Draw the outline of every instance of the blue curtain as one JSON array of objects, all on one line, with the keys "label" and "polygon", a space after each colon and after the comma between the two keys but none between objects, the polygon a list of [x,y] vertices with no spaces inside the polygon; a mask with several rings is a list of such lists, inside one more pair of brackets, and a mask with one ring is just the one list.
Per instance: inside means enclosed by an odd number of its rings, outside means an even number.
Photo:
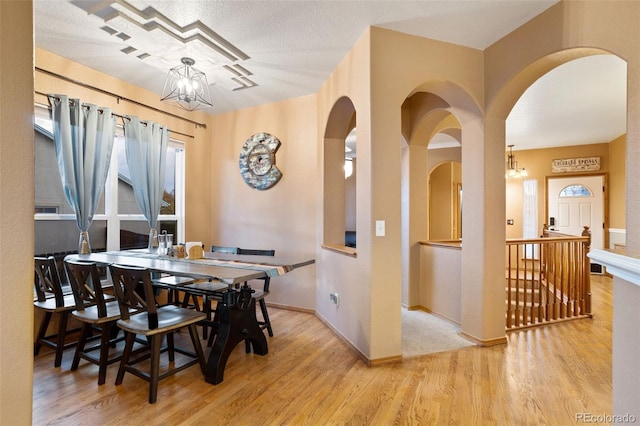
[{"label": "blue curtain", "polygon": [[113,147],[116,125],[116,117],[109,108],[98,107],[91,104],[82,104],[79,99],[70,99],[64,95],[48,95],[52,111],[53,130],[55,151],[65,196],[76,215],[77,226],[80,231],[79,253],[90,253],[90,244],[88,238],[88,230],[92,223],[94,214],[104,189]]},{"label": "blue curtain", "polygon": [[126,155],[130,170],[135,200],[149,223],[150,229],[149,249],[154,251],[157,247],[157,219],[160,211],[165,182],[166,154],[169,140],[167,128],[153,122],[142,122],[136,117],[127,116],[124,120],[124,128],[126,144]]}]

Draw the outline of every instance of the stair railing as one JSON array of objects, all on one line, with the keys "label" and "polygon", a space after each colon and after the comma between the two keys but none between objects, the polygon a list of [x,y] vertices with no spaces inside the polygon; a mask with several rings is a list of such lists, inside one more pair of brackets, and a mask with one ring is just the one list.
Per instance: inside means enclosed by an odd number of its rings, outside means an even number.
[{"label": "stair railing", "polygon": [[545,225],[542,237],[537,239],[509,239],[506,243],[506,329],[510,330],[540,325],[552,322],[591,316],[590,263],[587,255],[590,245],[590,232],[587,226],[580,237],[561,234],[550,230]]}]

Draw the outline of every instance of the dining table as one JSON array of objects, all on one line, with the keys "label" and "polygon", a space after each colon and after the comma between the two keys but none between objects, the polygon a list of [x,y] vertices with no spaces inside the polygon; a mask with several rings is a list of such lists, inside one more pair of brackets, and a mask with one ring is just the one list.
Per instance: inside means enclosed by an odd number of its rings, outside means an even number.
[{"label": "dining table", "polygon": [[162,284],[153,283],[161,287],[188,292],[196,295],[210,297],[217,300],[215,323],[216,331],[216,338],[209,352],[204,373],[205,381],[212,384],[220,384],[223,380],[226,363],[233,349],[240,343],[246,340],[251,344],[254,354],[263,356],[268,353],[267,339],[259,325],[256,314],[255,299],[251,298],[252,290],[248,281],[259,278],[280,276],[316,262],[311,258],[298,258],[283,256],[260,256],[207,252],[199,259],[179,258],[150,252],[146,249],[132,249],[134,250],[112,251],[67,255],[65,259],[93,262],[103,266],[114,264],[147,268],[156,276],[168,275],[178,277],[185,277],[220,285],[196,286],[186,284],[190,280],[162,280]]}]

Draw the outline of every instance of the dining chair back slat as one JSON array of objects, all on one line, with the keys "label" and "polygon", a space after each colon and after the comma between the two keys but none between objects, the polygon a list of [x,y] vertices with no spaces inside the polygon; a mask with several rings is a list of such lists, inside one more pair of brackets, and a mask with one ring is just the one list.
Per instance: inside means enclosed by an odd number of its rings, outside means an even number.
[{"label": "dining chair back slat", "polygon": [[[68,317],[75,308],[75,301],[72,295],[64,295],[60,273],[55,257],[48,257],[34,257],[34,281],[36,297],[34,301],[34,309],[42,313],[39,329],[34,344],[34,356],[38,355],[43,344],[55,350],[54,367],[60,367],[64,350],[77,345],[76,341],[67,341],[67,335],[78,330],[67,330]],[[54,314],[58,315],[58,326],[57,333],[47,335],[49,325]]]},{"label": "dining chair back slat", "polygon": [[213,252],[223,253],[236,254],[238,253],[238,247],[222,246],[215,245],[211,245],[210,251]]},{"label": "dining chair back slat", "polygon": [[242,255],[248,255],[267,256],[275,256],[275,250],[257,249],[248,249],[238,248],[237,254]]},{"label": "dining chair back slat", "polygon": [[87,307],[95,305],[97,308],[99,317],[104,317],[107,315],[106,308],[106,300],[97,266],[95,263],[68,260],[64,262],[66,271],[76,304],[76,310],[83,311]]},{"label": "dining chair back slat", "polygon": [[147,311],[151,317],[155,314],[156,320],[155,328],[157,328],[157,307],[149,270],[145,268],[130,266],[125,268],[118,265],[110,265],[110,270],[114,287],[114,291],[120,307],[121,319],[126,321],[129,320],[131,315],[138,312]]}]

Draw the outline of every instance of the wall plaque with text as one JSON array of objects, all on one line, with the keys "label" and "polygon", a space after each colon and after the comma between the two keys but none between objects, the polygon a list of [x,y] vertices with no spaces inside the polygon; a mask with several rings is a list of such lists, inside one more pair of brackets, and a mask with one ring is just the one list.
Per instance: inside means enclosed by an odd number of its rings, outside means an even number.
[{"label": "wall plaque with text", "polygon": [[552,160],[552,172],[555,173],[571,172],[594,171],[600,170],[600,157],[586,157],[582,158],[578,158],[558,159]]}]

